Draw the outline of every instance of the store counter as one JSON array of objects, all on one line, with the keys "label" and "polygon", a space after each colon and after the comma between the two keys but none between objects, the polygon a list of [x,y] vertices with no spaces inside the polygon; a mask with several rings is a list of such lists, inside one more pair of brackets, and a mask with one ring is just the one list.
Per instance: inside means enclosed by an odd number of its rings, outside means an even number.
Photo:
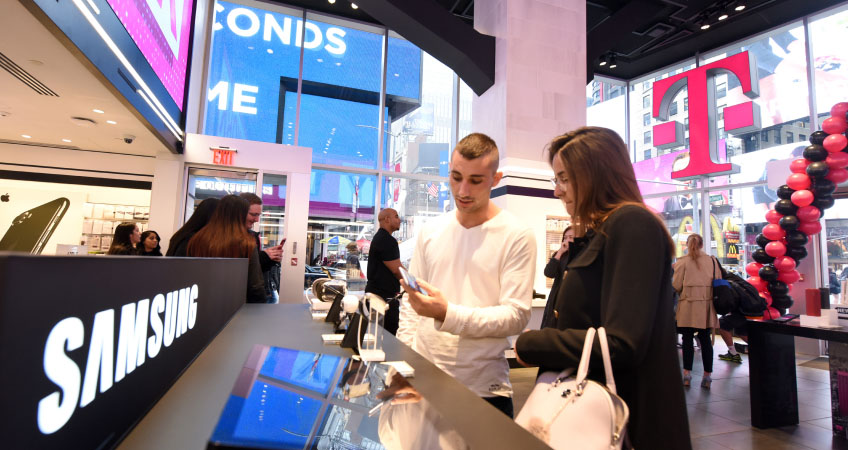
[{"label": "store counter", "polygon": [[[211,436],[227,426],[222,422],[215,430],[226,404],[228,411],[241,390],[245,399],[250,399],[242,381],[261,380],[299,395],[301,400],[310,396],[317,398],[316,405],[329,412],[320,415],[311,433],[291,431],[286,434],[316,440],[308,446],[319,445],[318,436],[327,436],[327,432],[315,432],[332,428],[331,415],[344,409],[347,423],[337,426],[371,438],[377,436],[392,441],[384,443],[387,448],[409,448],[397,442],[415,442],[417,427],[397,427],[404,417],[410,418],[407,411],[393,418],[394,429],[387,431],[385,415],[389,409],[404,405],[385,407],[373,416],[374,426],[380,430],[362,431],[370,428],[358,422],[367,419],[371,404],[364,400],[345,401],[345,383],[352,384],[345,374],[351,371],[350,350],[322,343],[321,334],[332,333],[331,325],[312,319],[306,305],[264,305],[246,304],[119,446],[124,449],[175,448],[205,448]],[[448,375],[388,334],[383,342],[388,361],[404,360],[414,368],[415,374],[409,381],[433,410],[419,416],[438,421],[435,427],[447,432],[441,438],[456,443],[456,437],[472,448],[501,448],[542,449],[548,447]],[[237,413],[244,428],[255,431],[261,420],[287,423],[286,418],[279,418],[280,411],[270,406],[265,411],[246,406]],[[306,361],[309,380],[292,378]],[[257,446],[256,440],[242,433],[244,443]],[[292,408],[285,413],[303,416],[303,411]],[[324,387],[308,389],[311,384],[319,382]],[[294,417],[289,422],[302,422],[304,417]],[[243,420],[254,420],[254,425],[244,425]],[[285,376],[275,375],[275,370],[285,372]],[[414,446],[428,441],[420,438]],[[354,418],[351,413],[362,412]]]}]

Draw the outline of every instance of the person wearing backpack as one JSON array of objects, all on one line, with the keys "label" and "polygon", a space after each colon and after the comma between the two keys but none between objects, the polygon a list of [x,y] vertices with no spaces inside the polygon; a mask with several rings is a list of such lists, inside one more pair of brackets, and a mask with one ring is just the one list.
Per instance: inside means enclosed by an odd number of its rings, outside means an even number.
[{"label": "person wearing backpack", "polygon": [[691,383],[691,374],[694,358],[693,336],[697,333],[700,344],[704,370],[701,387],[707,389],[711,388],[711,377],[713,358],[711,338],[712,331],[718,324],[713,304],[712,281],[721,277],[721,272],[715,268],[717,264],[710,256],[703,252],[703,238],[697,234],[691,234],[687,240],[687,255],[682,257],[675,263],[672,284],[674,288],[681,296],[676,317],[678,330],[682,334],[683,354],[683,386],[688,387]]}]

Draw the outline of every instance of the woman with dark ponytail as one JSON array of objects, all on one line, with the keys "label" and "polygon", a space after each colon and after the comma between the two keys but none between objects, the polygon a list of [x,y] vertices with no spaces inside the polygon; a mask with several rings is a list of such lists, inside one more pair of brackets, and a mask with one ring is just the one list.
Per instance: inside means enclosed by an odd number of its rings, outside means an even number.
[{"label": "woman with dark ponytail", "polygon": [[700,344],[704,370],[701,386],[708,390],[711,386],[711,376],[713,360],[713,350],[711,340],[712,329],[718,325],[717,318],[712,301],[712,281],[721,277],[721,268],[712,257],[703,252],[703,238],[697,234],[691,234],[687,240],[687,253],[675,263],[672,283],[674,288],[681,296],[676,317],[678,330],[682,334],[683,354],[683,383],[687,388],[691,383],[691,372],[694,360],[694,350],[693,337],[697,333]]}]

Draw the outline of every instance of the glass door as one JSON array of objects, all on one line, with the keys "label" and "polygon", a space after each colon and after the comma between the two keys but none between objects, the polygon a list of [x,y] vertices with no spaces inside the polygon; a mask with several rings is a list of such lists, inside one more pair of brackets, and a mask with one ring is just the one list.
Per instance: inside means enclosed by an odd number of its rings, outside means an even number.
[{"label": "glass door", "polygon": [[267,246],[274,246],[279,245],[285,237],[285,215],[287,180],[287,176],[282,174],[263,172],[262,177],[262,192],[260,196],[262,200],[262,213],[258,226],[263,248]]},{"label": "glass door", "polygon": [[183,223],[189,219],[199,203],[208,198],[220,198],[229,194],[237,195],[243,192],[256,193],[257,181],[257,173],[246,171],[233,171],[193,167],[189,167],[187,192],[185,205]]}]

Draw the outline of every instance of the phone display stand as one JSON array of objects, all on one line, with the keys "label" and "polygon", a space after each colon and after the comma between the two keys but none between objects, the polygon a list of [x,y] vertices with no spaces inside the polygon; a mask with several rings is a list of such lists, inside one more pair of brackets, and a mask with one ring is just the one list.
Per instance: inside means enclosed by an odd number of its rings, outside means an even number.
[{"label": "phone display stand", "polygon": [[342,311],[342,300],[345,294],[337,294],[334,299],[330,308],[324,320],[327,323],[332,323],[337,333],[339,332],[339,327],[342,321],[341,315]]},{"label": "phone display stand", "polygon": [[385,360],[385,354],[382,349],[383,339],[383,329],[380,325],[388,307],[387,303],[383,298],[371,293],[366,293],[362,303],[367,303],[369,317],[366,335],[374,336],[373,340],[367,341],[364,344],[359,350],[360,357],[367,362],[380,362]]}]

